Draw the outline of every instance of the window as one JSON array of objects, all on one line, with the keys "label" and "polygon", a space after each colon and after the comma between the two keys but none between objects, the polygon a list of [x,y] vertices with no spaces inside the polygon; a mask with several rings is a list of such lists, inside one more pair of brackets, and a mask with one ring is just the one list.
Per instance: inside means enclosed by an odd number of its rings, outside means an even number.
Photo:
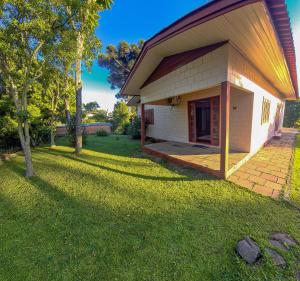
[{"label": "window", "polygon": [[149,125],[153,125],[154,123],[154,109],[148,109],[146,110],[145,111],[145,123]]},{"label": "window", "polygon": [[263,97],[262,109],[261,124],[264,124],[269,122],[270,108],[271,103],[268,99],[264,98]]}]

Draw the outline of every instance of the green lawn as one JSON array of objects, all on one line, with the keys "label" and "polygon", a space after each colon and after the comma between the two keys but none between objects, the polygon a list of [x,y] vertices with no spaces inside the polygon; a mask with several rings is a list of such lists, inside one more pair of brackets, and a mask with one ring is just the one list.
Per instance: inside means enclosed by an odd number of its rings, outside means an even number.
[{"label": "green lawn", "polygon": [[291,190],[290,199],[296,204],[300,207],[300,134],[298,135],[297,135],[295,151],[294,158],[293,173],[291,185]]},{"label": "green lawn", "polygon": [[261,265],[252,267],[248,266],[237,257],[234,250],[237,241],[247,235],[253,237],[262,247],[268,245],[267,238],[272,231],[286,231],[300,241],[300,212],[284,202],[277,201],[257,195],[230,183],[189,170],[154,162],[149,158],[141,156],[138,142],[122,137],[89,137],[88,144],[80,157],[73,156],[71,148],[65,146],[63,141],[54,149],[43,147],[36,149],[33,154],[36,177],[27,181],[24,177],[23,157],[19,156],[0,167],[0,280],[6,281],[45,280],[54,281],[59,280],[86,281],[139,280],[233,281],[262,280],[275,281],[293,280],[296,259],[300,257],[299,246],[287,253],[282,253],[288,263],[287,268],[283,269],[274,267],[269,258],[265,257]]}]

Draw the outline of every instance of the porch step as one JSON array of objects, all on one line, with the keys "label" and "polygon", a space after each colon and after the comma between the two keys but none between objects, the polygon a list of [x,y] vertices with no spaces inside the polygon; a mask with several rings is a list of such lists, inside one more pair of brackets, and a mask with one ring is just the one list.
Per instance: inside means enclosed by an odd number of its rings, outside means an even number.
[{"label": "porch step", "polygon": [[274,137],[274,139],[281,139],[282,135],[282,133],[280,132],[275,132]]}]

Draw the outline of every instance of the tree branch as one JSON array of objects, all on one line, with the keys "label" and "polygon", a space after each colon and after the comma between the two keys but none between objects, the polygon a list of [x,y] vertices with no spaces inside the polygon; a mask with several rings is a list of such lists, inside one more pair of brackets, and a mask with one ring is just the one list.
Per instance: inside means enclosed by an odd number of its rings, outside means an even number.
[{"label": "tree branch", "polygon": [[128,73],[130,73],[130,70],[120,63],[117,59],[113,58],[114,61],[120,66]]}]

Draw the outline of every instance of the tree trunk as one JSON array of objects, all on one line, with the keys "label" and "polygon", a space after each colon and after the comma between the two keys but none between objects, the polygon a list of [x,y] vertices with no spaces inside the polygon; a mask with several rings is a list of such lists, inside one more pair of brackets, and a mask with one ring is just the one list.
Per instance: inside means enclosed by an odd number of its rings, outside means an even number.
[{"label": "tree trunk", "polygon": [[20,121],[18,121],[18,131],[21,144],[22,148],[25,158],[26,173],[26,177],[31,177],[34,175],[32,161],[31,150],[30,143],[29,130],[29,126],[27,121],[24,122],[24,130]]},{"label": "tree trunk", "polygon": [[[24,153],[25,157],[26,173],[26,177],[32,177],[34,174],[33,169],[31,152],[30,141],[30,137],[28,120],[26,119],[25,118],[24,124],[25,142],[25,148]],[[26,98],[26,110],[27,108],[27,96]]]},{"label": "tree trunk", "polygon": [[56,128],[54,123],[54,119],[52,115],[51,119],[50,130],[50,135],[51,147],[55,147],[56,146],[55,141],[55,134]]},{"label": "tree trunk", "polygon": [[83,48],[83,36],[81,32],[78,32],[77,37],[77,54],[76,63],[75,78],[76,100],[76,106],[75,127],[76,135],[75,150],[75,154],[79,154],[81,153],[82,145],[82,132],[81,128],[82,116],[82,91],[81,70],[81,64]]},{"label": "tree trunk", "polygon": [[68,95],[67,93],[68,89],[68,85],[69,73],[70,65],[69,63],[65,63],[64,70],[64,86],[63,90],[64,94],[64,98],[65,112],[66,124],[70,124],[71,122],[70,108]]},{"label": "tree trunk", "polygon": [[[24,122],[18,118],[18,131],[19,137],[24,155],[25,157],[26,177],[32,177],[34,174],[32,160],[30,142],[30,137],[28,120],[26,118]],[[12,83],[11,91],[10,94],[16,107],[18,116],[22,115],[22,107],[26,112],[27,108],[27,95],[25,92],[22,96],[21,105],[18,98],[18,94],[15,85]],[[23,125],[24,123],[24,127],[23,129]]]},{"label": "tree trunk", "polygon": [[64,101],[65,107],[65,112],[66,124],[70,124],[71,123],[71,119],[70,110],[69,101],[67,97],[66,96]]},{"label": "tree trunk", "polygon": [[26,140],[24,152],[25,157],[26,173],[26,177],[29,177],[27,178],[34,176],[32,160],[31,152],[30,141],[28,143]]},{"label": "tree trunk", "polygon": [[80,88],[76,90],[76,110],[75,125],[76,137],[75,152],[76,154],[80,154],[81,153],[82,145],[82,132],[81,127],[82,105],[82,89],[80,86]]}]

